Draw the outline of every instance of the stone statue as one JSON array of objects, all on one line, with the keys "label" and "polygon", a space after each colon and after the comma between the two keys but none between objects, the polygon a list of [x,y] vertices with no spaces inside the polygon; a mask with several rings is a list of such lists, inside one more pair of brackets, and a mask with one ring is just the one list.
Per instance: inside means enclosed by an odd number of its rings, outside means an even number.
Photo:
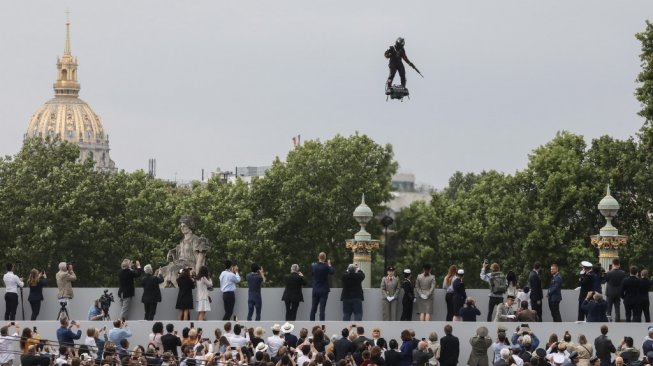
[{"label": "stone statue", "polygon": [[163,287],[176,287],[176,280],[179,270],[186,268],[190,268],[197,272],[201,266],[206,265],[206,254],[210,248],[210,244],[207,238],[203,237],[199,237],[193,233],[195,227],[191,217],[185,215],[180,218],[180,229],[184,236],[178,245],[169,251],[165,259],[171,262],[160,269],[164,277]]}]

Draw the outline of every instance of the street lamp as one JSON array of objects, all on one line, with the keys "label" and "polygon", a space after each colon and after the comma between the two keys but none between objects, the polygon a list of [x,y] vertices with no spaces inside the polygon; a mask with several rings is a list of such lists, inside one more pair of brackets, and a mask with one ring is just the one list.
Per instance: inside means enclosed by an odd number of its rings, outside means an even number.
[{"label": "street lamp", "polygon": [[392,225],[394,221],[394,219],[390,216],[388,211],[386,211],[385,215],[381,220],[380,222],[384,228],[385,232],[384,251],[384,268],[383,273],[384,271],[384,274],[388,267],[387,261],[388,253],[388,227]]}]

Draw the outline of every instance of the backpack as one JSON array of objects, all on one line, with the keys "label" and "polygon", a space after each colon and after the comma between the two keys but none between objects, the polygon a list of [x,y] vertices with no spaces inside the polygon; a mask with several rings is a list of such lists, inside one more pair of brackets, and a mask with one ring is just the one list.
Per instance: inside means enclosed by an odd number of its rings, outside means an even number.
[{"label": "backpack", "polygon": [[508,287],[508,282],[505,275],[500,272],[494,272],[490,274],[490,278],[491,292],[494,294],[503,294],[507,291]]}]

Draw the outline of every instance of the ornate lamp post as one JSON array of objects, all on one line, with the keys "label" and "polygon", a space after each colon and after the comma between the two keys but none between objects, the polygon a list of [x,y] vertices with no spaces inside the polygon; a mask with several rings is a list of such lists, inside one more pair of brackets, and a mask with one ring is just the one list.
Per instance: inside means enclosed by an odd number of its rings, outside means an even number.
[{"label": "ornate lamp post", "polygon": [[394,221],[394,220],[386,211],[386,215],[381,219],[381,223],[384,228],[385,233],[384,248],[384,272],[388,267],[387,259],[388,255],[388,227],[392,225]]},{"label": "ornate lamp post", "polygon": [[599,210],[606,220],[606,225],[600,229],[600,234],[591,236],[591,244],[595,246],[599,249],[599,261],[602,267],[607,270],[613,259],[619,257],[618,253],[619,249],[627,244],[627,236],[618,234],[618,230],[613,226],[611,221],[616,216],[620,206],[616,199],[610,195],[610,188],[608,184],[606,196],[602,199],[598,205]]},{"label": "ornate lamp post", "polygon": [[371,252],[379,248],[379,240],[371,240],[371,236],[365,229],[366,224],[370,221],[373,216],[371,209],[365,204],[364,195],[363,194],[361,203],[355,210],[353,214],[354,218],[359,224],[361,228],[359,232],[355,234],[354,239],[350,239],[346,241],[346,248],[351,249],[354,255],[353,262],[357,264],[361,270],[365,273],[365,278],[363,282],[363,287],[369,288],[371,283]]}]

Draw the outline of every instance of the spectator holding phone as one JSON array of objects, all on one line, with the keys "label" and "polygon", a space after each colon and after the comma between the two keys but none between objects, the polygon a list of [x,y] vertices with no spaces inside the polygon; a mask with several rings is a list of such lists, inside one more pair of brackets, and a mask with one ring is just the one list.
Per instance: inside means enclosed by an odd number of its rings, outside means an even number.
[{"label": "spectator holding phone", "polygon": [[40,312],[41,303],[44,299],[42,291],[43,287],[48,285],[47,276],[44,270],[40,272],[36,269],[32,268],[30,272],[27,283],[30,289],[30,292],[28,296],[28,300],[30,304],[32,312],[31,313],[31,319],[32,321],[36,320]]},{"label": "spectator holding phone", "polygon": [[[60,320],[60,327],[58,328],[56,333],[58,342],[60,346],[65,346],[70,347],[74,346],[74,341],[80,339],[82,334],[80,329],[80,325],[74,320],[69,322],[68,318],[64,316]],[[75,326],[76,331],[71,330]]]},{"label": "spectator holding phone", "polygon": [[[17,323],[12,322],[0,328],[0,365],[4,366],[8,365],[11,366],[13,363],[14,354],[16,353],[15,349],[15,345],[17,345],[19,338],[19,332],[20,328]],[[14,327],[14,331],[13,335],[9,335],[9,331],[10,327]]]}]

